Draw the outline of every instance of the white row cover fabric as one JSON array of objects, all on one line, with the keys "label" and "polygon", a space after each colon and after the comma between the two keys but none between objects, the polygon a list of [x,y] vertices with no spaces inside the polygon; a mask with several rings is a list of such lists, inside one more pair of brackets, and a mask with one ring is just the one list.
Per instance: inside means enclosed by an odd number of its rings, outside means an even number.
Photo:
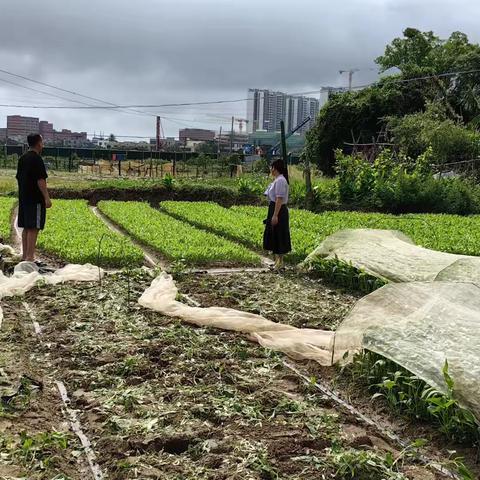
[{"label": "white row cover fabric", "polygon": [[304,266],[308,266],[313,260],[323,258],[330,259],[337,258],[378,277],[394,282],[432,281],[439,280],[466,281],[480,284],[480,258],[476,257],[452,254],[431,250],[415,245],[410,238],[398,231],[365,229],[346,229],[335,233],[325,239],[307,258],[304,262]]},{"label": "white row cover fabric", "polygon": [[408,237],[398,232],[373,230],[346,230],[328,237],[308,259],[316,256],[338,258],[392,282],[360,300],[335,332],[310,329],[301,329],[276,323],[259,316],[231,309],[214,307],[207,308],[191,307],[176,300],[178,291],[171,276],[161,273],[139,299],[139,303],[145,307],[199,326],[206,326],[246,333],[266,347],[283,352],[294,358],[314,360],[325,366],[329,366],[364,348],[378,353],[396,362],[441,391],[447,392],[442,370],[447,359],[455,385],[455,392],[462,404],[468,407],[480,418],[480,285],[480,258],[441,253],[415,246]]},{"label": "white row cover fabric", "polygon": [[364,348],[375,352],[394,361],[441,391],[446,392],[446,385],[441,371],[447,359],[450,374],[454,381],[454,390],[460,402],[472,410],[480,420],[480,287],[471,283],[437,282],[418,282],[387,285],[360,300],[336,331],[333,361],[338,363],[348,351],[350,355]]},{"label": "white row cover fabric", "polygon": [[[39,274],[38,267],[34,262],[21,262],[16,265],[12,276],[7,276],[0,270],[0,298],[23,295],[37,285],[42,283],[53,285],[69,281],[81,282],[98,280],[104,276],[103,270],[90,264],[82,265],[71,264],[59,269],[52,273],[44,274]],[[0,252],[16,255],[14,251],[4,245],[0,244]],[[3,312],[0,306],[0,326],[3,319]]]},{"label": "white row cover fabric", "polygon": [[139,299],[139,303],[143,306],[169,316],[179,318],[186,322],[200,326],[211,327],[249,334],[262,345],[285,353],[294,358],[301,359],[314,359],[326,365],[330,365],[332,360],[332,350],[334,333],[311,329],[300,329],[268,320],[261,316],[233,309],[218,307],[193,307],[177,301],[178,290],[171,276],[162,272],[152,283]]}]

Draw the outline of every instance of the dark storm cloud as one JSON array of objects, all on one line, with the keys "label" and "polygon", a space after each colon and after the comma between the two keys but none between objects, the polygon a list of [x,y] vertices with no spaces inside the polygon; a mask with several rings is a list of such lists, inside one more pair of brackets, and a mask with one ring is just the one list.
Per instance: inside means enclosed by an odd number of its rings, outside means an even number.
[{"label": "dark storm cloud", "polygon": [[[82,1],[48,0],[41,3],[33,0],[3,1],[2,5],[0,36],[0,67],[87,94],[120,103],[159,103],[224,98],[244,98],[248,87],[277,88],[292,92],[314,89],[320,86],[345,82],[339,75],[338,69],[353,67],[364,68],[355,77],[361,83],[375,78],[374,72],[368,70],[388,42],[408,26],[435,31],[443,36],[460,29],[475,38],[475,20],[480,13],[476,0],[441,1],[375,0],[333,2],[306,0],[289,1],[257,0],[194,0]],[[72,128],[101,129],[138,133],[151,131],[151,119],[108,112],[67,112],[36,112]],[[38,103],[59,104],[60,100],[23,91],[0,83],[0,104],[8,97],[13,101],[29,99]],[[201,120],[204,112],[243,113],[245,106],[234,104],[220,108],[191,109],[190,120]],[[0,108],[1,117],[12,111]],[[174,118],[176,109],[169,109],[169,114]],[[169,130],[176,130],[178,126],[172,123]]]}]

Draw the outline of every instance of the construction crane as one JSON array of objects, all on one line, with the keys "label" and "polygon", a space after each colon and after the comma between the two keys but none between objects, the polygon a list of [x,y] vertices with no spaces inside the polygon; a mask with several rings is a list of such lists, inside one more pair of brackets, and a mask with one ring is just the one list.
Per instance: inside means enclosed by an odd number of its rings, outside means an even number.
[{"label": "construction crane", "polygon": [[353,78],[353,74],[361,70],[357,68],[353,68],[355,69],[344,70],[340,70],[339,72],[340,74],[347,73],[348,73],[349,89],[350,92],[352,89]]},{"label": "construction crane", "polygon": [[247,124],[250,122],[246,119],[239,118],[235,118],[235,120],[239,125],[240,134],[241,133],[243,133],[243,127],[244,123]]}]

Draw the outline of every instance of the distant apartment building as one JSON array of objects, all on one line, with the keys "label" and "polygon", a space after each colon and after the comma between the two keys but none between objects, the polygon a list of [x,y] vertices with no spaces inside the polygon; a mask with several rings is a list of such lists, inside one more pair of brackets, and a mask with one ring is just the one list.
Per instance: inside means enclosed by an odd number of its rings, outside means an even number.
[{"label": "distant apartment building", "polygon": [[39,126],[39,132],[42,136],[44,140],[49,140],[54,138],[55,131],[54,130],[53,124],[47,121],[40,121]]},{"label": "distant apartment building", "polygon": [[5,128],[0,128],[0,142],[6,142],[7,138],[7,129]]},{"label": "distant apartment building", "polygon": [[247,107],[248,133],[253,133],[257,131],[276,132],[280,130],[280,123],[283,119],[287,133],[292,130],[300,124],[305,119],[310,116],[311,120],[298,132],[303,133],[313,126],[319,111],[319,100],[315,98],[288,95],[282,92],[267,90],[253,89],[249,89],[248,94]]},{"label": "distant apartment building", "polygon": [[195,142],[201,141],[199,142],[211,141],[215,140],[215,131],[203,129],[198,129],[187,128],[179,130],[179,138],[180,144],[184,145],[189,140]]},{"label": "distant apartment building", "polygon": [[17,115],[11,115],[7,117],[7,134],[8,138],[19,139],[26,138],[28,134],[33,133],[39,133],[39,118],[33,117],[28,117]]},{"label": "distant apartment building", "polygon": [[78,147],[88,143],[87,132],[73,132],[67,129],[63,129],[60,131],[54,131],[53,138],[48,143],[60,144],[64,146],[69,146]]},{"label": "distant apartment building", "polygon": [[86,132],[73,132],[69,130],[63,129],[59,131],[54,130],[53,124],[35,117],[28,117],[17,115],[7,116],[6,138],[22,142],[26,142],[26,137],[31,133],[40,133],[44,139],[45,143],[66,146],[81,146],[87,143],[88,141]]}]

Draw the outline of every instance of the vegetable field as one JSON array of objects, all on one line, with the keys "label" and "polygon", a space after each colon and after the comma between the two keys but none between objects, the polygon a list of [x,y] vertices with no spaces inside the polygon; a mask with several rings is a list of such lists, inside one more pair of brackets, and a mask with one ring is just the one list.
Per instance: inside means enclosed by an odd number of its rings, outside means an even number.
[{"label": "vegetable field", "polygon": [[99,219],[93,213],[89,208],[86,201],[80,200],[55,200],[52,207],[47,214],[47,222],[45,230],[40,234],[38,243],[40,248],[46,252],[71,263],[89,263],[112,267],[137,266],[143,264],[143,252],[133,244],[128,238],[113,232]]},{"label": "vegetable field", "polygon": [[[326,212],[322,214],[315,214],[311,212],[295,209],[290,209],[290,219],[294,248],[305,254],[310,253],[316,245],[328,236],[340,230],[350,228],[366,228],[399,230],[409,236],[417,244],[426,248],[445,252],[469,255],[480,255],[480,216],[472,216],[466,217],[454,215],[434,214],[409,214],[397,216],[393,215],[374,213],[344,212]],[[236,212],[261,221],[265,214],[265,209],[260,207],[242,206],[236,206],[231,209]]]},{"label": "vegetable field", "polygon": [[[143,203],[137,202],[125,202],[105,201],[98,204],[100,211],[138,240],[157,251],[170,260],[183,260],[189,263],[201,265],[208,264],[254,265],[260,263],[260,257],[242,246],[208,232],[197,229],[186,223],[182,222]],[[210,212],[206,211],[202,214],[207,217]]]},{"label": "vegetable field", "polygon": [[[456,470],[464,468],[463,459],[450,463],[451,444],[442,443],[444,411],[435,416],[425,415],[419,438],[431,438],[429,445],[400,446],[371,425],[365,427],[356,416],[318,389],[334,387],[367,417],[384,419],[398,433],[417,426],[418,418],[404,409],[395,411],[400,420],[387,414],[391,398],[383,399],[381,385],[398,379],[395,364],[374,383],[363,384],[362,368],[368,369],[365,378],[372,378],[369,367],[355,364],[352,369],[328,375],[313,362],[300,362],[256,345],[240,333],[191,326],[141,306],[138,300],[157,273],[155,269],[133,268],[145,262],[141,244],[162,256],[175,279],[178,290],[177,301],[202,307],[224,307],[255,314],[289,326],[334,331],[368,289],[338,279],[352,276],[351,267],[333,261],[322,280],[291,268],[280,274],[266,269],[231,269],[227,267],[259,265],[266,207],[223,207],[211,202],[163,202],[157,209],[143,202],[100,201],[97,206],[102,215],[96,216],[85,200],[56,200],[47,215],[47,226],[40,236],[40,250],[68,262],[98,264],[103,267],[129,267],[109,272],[102,281],[85,284],[41,285],[23,296],[3,300],[4,319],[0,335],[0,381],[16,394],[11,401],[0,401],[0,409],[9,415],[0,417],[0,454],[7,465],[6,478],[61,479],[82,480],[87,477],[77,465],[85,461],[84,451],[63,416],[61,399],[53,388],[40,388],[36,379],[62,380],[78,419],[97,456],[98,468],[109,478],[211,479],[304,480],[313,478],[366,479],[445,479],[417,461],[419,453],[427,454]],[[394,228],[407,233],[418,243],[436,249],[474,254],[479,252],[479,218],[431,215],[399,216],[342,212],[313,213],[291,208],[291,227],[294,250],[288,260],[301,261],[328,235],[344,228]],[[455,428],[448,441],[477,439],[474,420],[462,419],[463,410],[449,410]],[[0,226],[3,232],[10,233],[10,212],[16,200],[0,199]],[[184,265],[225,266],[221,269],[185,270]],[[37,337],[28,312],[33,312],[42,342]],[[466,455],[469,466],[474,465],[474,453]],[[446,405],[450,397],[437,396]],[[114,232],[107,219],[120,228]]]},{"label": "vegetable field", "polygon": [[[318,373],[312,369],[309,383],[294,375],[283,363],[282,356],[264,349],[235,333],[190,327],[129,302],[126,291],[141,292],[152,282],[147,272],[138,270],[132,274],[120,273],[107,276],[102,284],[43,286],[21,298],[9,298],[0,338],[0,364],[11,375],[2,382],[24,377],[25,386],[5,408],[7,414],[0,416],[2,468],[6,478],[87,480],[93,477],[78,467],[85,458],[81,445],[62,419],[62,405],[50,377],[63,380],[70,397],[69,407],[77,412],[78,422],[90,441],[104,478],[123,480],[143,479],[188,480],[261,480],[360,479],[379,480],[446,479],[442,476],[432,476],[427,466],[416,465],[416,450],[406,450],[385,441],[349,414],[337,408],[312,386]],[[179,282],[180,291],[187,291],[197,299],[198,283],[206,282],[201,291],[211,294],[216,305],[224,305],[239,292],[237,285],[246,281],[257,293],[259,308],[283,317],[286,304],[272,305],[268,285],[284,290],[282,276],[270,273],[262,277],[243,280],[233,275],[227,285],[223,278],[196,275],[196,281]],[[292,283],[287,289],[288,298],[294,298],[298,307],[303,303],[304,290],[313,301],[320,286],[312,284],[306,291]],[[30,304],[42,329],[42,343],[37,339],[22,304],[23,300]],[[324,303],[316,301],[324,316],[320,327],[331,320],[332,292],[324,291]],[[297,323],[309,322],[315,309],[314,305],[305,317],[299,307]],[[332,301],[344,303],[353,301],[341,294]],[[244,295],[238,302],[245,308],[250,295]],[[37,377],[45,381],[46,388],[37,388]],[[416,477],[409,475],[413,467]]]},{"label": "vegetable field", "polygon": [[15,198],[4,197],[0,197],[0,238],[6,241],[10,238],[11,234],[12,220],[12,211],[17,201]]},{"label": "vegetable field", "polygon": [[261,248],[263,231],[263,224],[255,217],[240,215],[233,210],[225,208],[213,202],[187,202],[167,201],[160,204],[161,209],[170,214],[200,228],[206,229],[216,233],[216,234],[231,238],[253,248]]}]

